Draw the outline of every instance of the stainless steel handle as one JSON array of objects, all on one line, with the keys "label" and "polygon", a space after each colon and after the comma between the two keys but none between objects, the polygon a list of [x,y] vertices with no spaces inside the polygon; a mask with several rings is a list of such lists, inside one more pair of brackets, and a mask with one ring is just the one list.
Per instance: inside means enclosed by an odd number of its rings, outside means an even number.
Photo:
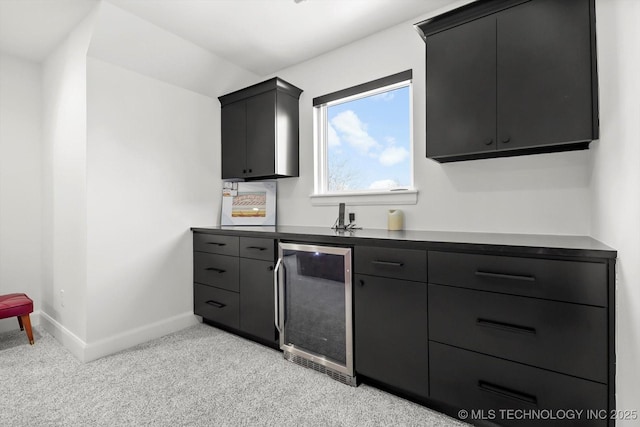
[{"label": "stainless steel handle", "polygon": [[279,324],[279,302],[278,293],[279,285],[278,280],[279,276],[278,275],[280,267],[282,262],[282,258],[279,258],[275,266],[274,270],[274,279],[273,283],[274,289],[274,323],[276,328],[281,335],[282,331]]}]

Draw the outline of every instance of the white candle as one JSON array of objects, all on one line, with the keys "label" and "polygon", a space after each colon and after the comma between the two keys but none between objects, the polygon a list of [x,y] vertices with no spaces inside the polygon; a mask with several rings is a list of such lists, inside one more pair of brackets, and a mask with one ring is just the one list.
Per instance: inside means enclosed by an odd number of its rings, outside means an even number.
[{"label": "white candle", "polygon": [[392,231],[401,230],[403,229],[403,212],[398,209],[390,209],[388,213],[388,230]]}]

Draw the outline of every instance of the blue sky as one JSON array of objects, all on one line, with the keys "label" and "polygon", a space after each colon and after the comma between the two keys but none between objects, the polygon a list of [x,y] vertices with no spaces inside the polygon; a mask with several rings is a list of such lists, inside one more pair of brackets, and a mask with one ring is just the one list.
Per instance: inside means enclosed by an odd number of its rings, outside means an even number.
[{"label": "blue sky", "polygon": [[[328,128],[328,161],[329,175],[335,176],[339,182],[346,183],[349,189],[365,189],[388,188],[390,184],[406,188],[411,185],[410,111],[410,88],[406,86],[388,92],[332,106],[327,108]],[[335,184],[330,181],[329,191],[342,189]]]}]

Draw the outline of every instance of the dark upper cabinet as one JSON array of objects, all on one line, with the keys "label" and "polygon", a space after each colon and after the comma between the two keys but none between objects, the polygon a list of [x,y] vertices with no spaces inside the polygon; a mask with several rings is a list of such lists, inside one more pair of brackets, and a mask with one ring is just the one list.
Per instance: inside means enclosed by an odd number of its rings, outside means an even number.
[{"label": "dark upper cabinet", "polygon": [[302,90],[277,77],[241,90],[219,97],[221,103],[222,175],[222,179],[257,179],[299,176],[298,165],[299,118],[298,101]]},{"label": "dark upper cabinet", "polygon": [[438,33],[429,38],[427,44],[427,157],[438,159],[445,156],[495,151],[496,116],[496,75],[495,20],[484,18]]},{"label": "dark upper cabinet", "polygon": [[597,83],[595,45],[594,0],[489,0],[476,2],[416,25],[426,42],[427,116],[427,156],[441,162],[589,148],[589,142],[598,137]]},{"label": "dark upper cabinet", "polygon": [[246,102],[236,102],[226,106],[221,109],[221,115],[222,163],[222,178],[243,177],[246,173]]}]

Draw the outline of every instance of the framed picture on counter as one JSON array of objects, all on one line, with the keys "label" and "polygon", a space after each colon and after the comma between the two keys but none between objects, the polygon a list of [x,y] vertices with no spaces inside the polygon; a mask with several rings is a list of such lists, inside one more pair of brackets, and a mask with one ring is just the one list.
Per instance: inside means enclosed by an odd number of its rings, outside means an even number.
[{"label": "framed picture on counter", "polygon": [[276,225],[276,181],[263,181],[261,182],[223,182],[222,199],[221,225],[232,225],[271,226]]}]

